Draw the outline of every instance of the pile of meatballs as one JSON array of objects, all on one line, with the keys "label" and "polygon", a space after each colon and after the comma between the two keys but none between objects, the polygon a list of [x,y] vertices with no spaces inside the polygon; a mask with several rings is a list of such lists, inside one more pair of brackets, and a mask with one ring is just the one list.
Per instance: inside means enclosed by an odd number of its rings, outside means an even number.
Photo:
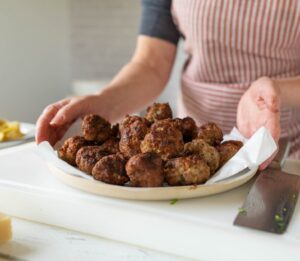
[{"label": "pile of meatballs", "polygon": [[158,187],[167,185],[172,186],[179,186],[203,184],[241,148],[243,144],[238,141],[227,141],[222,143],[223,137],[222,130],[214,123],[207,123],[198,128],[194,120],[190,117],[182,118],[172,118],[172,111],[168,103],[155,103],[148,108],[145,117],[127,115],[120,124],[112,125],[106,120],[98,115],[91,114],[84,117],[81,127],[83,136],[75,136],[67,139],[58,151],[58,156],[63,160],[90,175],[96,180],[115,185],[128,185],[134,187]]}]

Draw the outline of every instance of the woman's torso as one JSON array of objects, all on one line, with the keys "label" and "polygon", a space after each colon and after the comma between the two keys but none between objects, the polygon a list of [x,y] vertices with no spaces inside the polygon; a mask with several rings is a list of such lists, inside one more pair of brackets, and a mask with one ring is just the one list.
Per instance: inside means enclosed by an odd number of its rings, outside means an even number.
[{"label": "woman's torso", "polygon": [[[188,56],[183,73],[182,86],[181,116],[188,114],[194,116],[200,124],[206,121],[216,121],[222,128],[227,133],[236,123],[236,110],[239,99],[252,82],[262,76],[280,78],[300,75],[300,0],[262,0],[258,1],[230,0],[173,0],[172,7],[173,18],[185,40],[185,50]],[[282,135],[291,137],[294,143],[294,150],[300,147],[300,110],[288,108],[282,108],[281,115]]]}]

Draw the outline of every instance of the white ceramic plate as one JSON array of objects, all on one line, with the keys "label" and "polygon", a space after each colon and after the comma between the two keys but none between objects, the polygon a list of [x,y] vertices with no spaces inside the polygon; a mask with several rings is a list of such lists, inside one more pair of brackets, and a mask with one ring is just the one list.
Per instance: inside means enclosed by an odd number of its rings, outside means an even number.
[{"label": "white ceramic plate", "polygon": [[35,134],[35,125],[33,124],[21,122],[20,125],[21,132],[24,134],[24,138],[23,136],[21,139],[9,141],[0,142],[0,149],[6,148],[20,144],[28,141],[34,138]]},{"label": "white ceramic plate", "polygon": [[252,169],[241,176],[234,178],[218,182],[218,183],[208,185],[186,186],[167,187],[145,188],[138,188],[122,186],[112,185],[97,181],[66,173],[52,164],[50,162],[48,165],[52,173],[64,183],[75,188],[91,193],[104,196],[123,199],[140,200],[167,200],[176,199],[193,198],[211,195],[227,191],[240,186],[250,180],[257,172],[257,168]]}]

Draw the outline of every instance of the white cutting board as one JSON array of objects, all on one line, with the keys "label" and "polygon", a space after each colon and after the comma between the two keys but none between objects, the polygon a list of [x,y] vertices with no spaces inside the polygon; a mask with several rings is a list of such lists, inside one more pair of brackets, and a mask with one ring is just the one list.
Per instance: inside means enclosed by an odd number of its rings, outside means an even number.
[{"label": "white cutting board", "polygon": [[277,235],[233,226],[232,223],[250,188],[249,183],[237,189],[217,195],[196,199],[178,201],[175,205],[171,205],[169,201],[155,202],[133,201],[120,200],[91,195],[71,188],[62,184],[52,176],[46,165],[38,154],[36,146],[32,143],[0,151],[0,211],[5,212],[10,215],[44,223],[133,244],[169,253],[201,260],[229,261],[238,260],[299,260],[300,254],[300,206],[299,201],[287,232],[283,235]]}]

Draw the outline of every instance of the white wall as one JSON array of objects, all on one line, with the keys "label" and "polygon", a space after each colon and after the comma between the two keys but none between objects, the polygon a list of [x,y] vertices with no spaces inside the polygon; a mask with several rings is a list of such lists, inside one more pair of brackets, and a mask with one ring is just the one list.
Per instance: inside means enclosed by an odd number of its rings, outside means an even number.
[{"label": "white wall", "polygon": [[134,51],[138,32],[140,12],[140,0],[71,0],[71,33],[72,67],[72,76],[74,80],[105,79],[113,77],[131,57],[132,52]]},{"label": "white wall", "polygon": [[46,105],[65,96],[70,85],[69,68],[69,0],[0,0],[0,118],[15,119],[22,121],[35,122],[38,116]]}]

